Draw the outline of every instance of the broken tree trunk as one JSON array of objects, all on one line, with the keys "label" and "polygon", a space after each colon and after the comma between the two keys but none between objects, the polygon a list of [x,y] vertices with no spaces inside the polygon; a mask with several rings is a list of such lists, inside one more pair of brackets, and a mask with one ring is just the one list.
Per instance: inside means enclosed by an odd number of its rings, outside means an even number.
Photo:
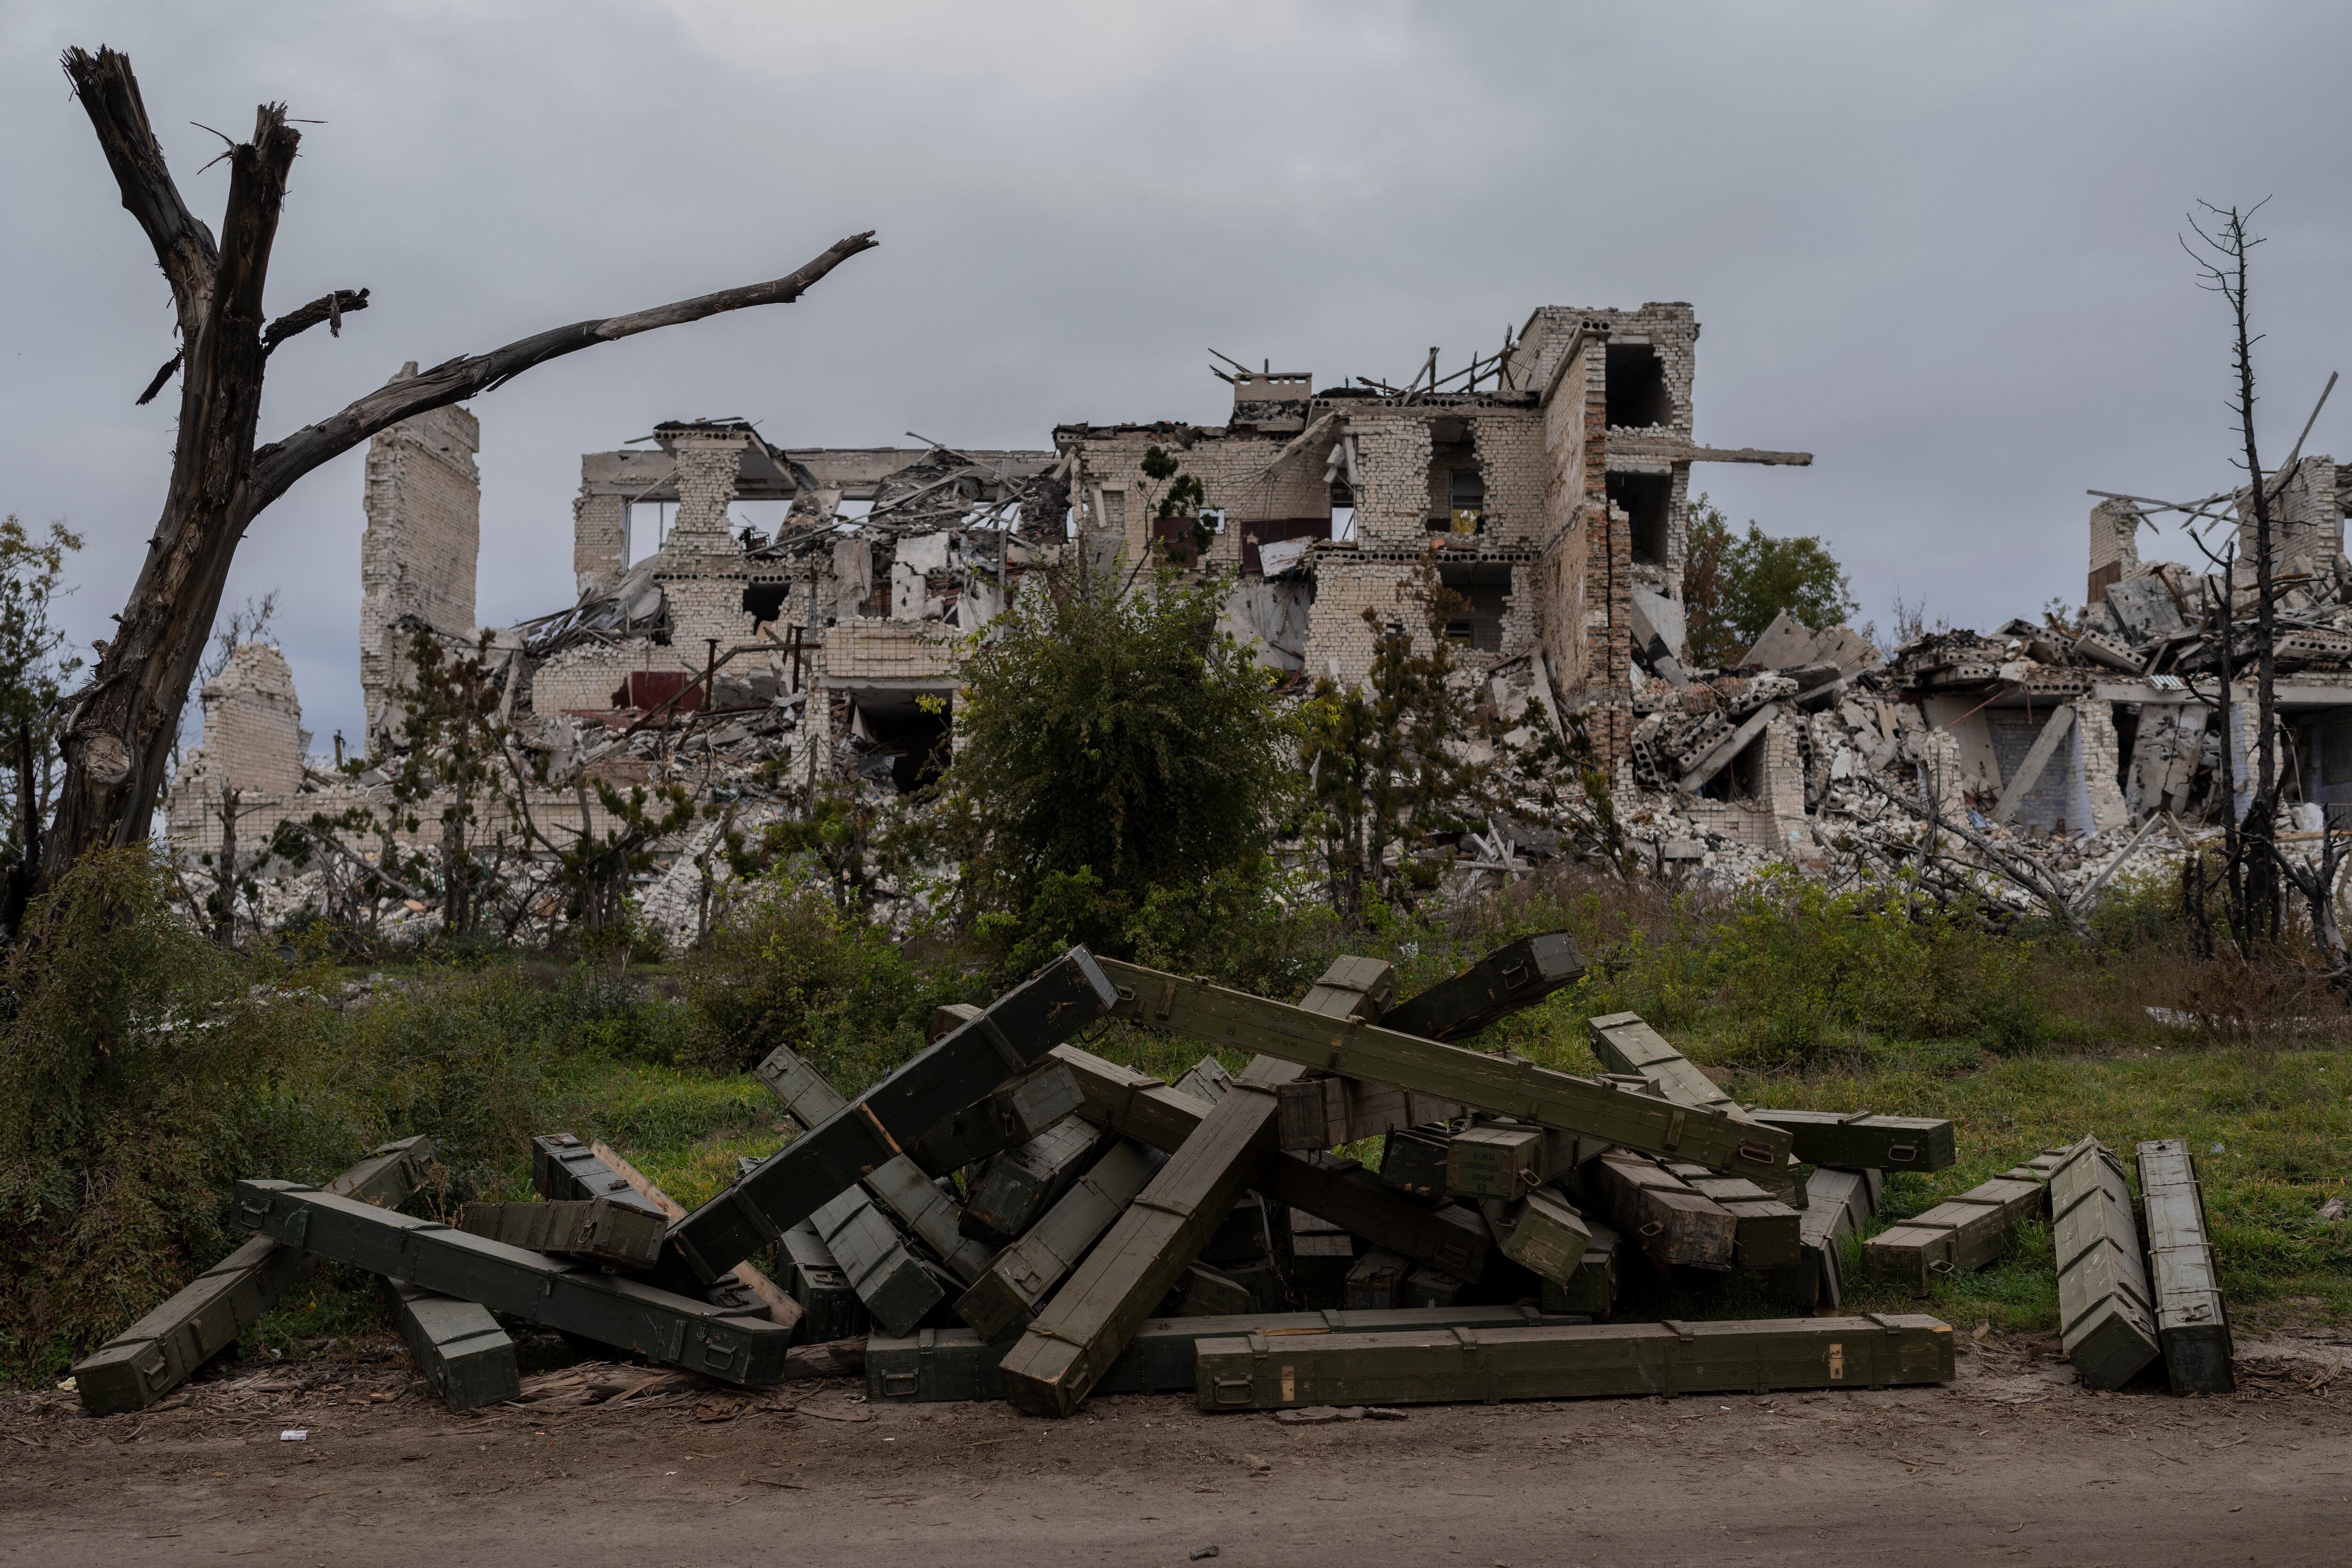
[{"label": "broken tree trunk", "polygon": [[276,347],[308,327],[366,307],[365,291],[338,291],[268,324],[262,300],[276,227],[299,138],[282,104],[260,105],[252,141],[231,147],[229,189],[219,240],[186,206],[167,168],[126,55],[69,47],[61,63],[105,152],[125,207],[144,229],[172,290],[177,322],[182,399],[171,482],[144,562],[89,682],[61,704],[60,746],[66,765],[40,864],[39,887],[49,887],[89,848],[143,840],[163,784],[188,688],[207,640],[236,547],[254,519],[309,471],[401,420],[482,393],[546,361],[627,336],[747,307],[792,301],[845,258],[875,245],[870,232],[847,237],[786,277],[627,315],[575,323],[520,340],[483,355],[462,356],[367,394],[325,419],[268,445],[256,446],[266,361]]}]

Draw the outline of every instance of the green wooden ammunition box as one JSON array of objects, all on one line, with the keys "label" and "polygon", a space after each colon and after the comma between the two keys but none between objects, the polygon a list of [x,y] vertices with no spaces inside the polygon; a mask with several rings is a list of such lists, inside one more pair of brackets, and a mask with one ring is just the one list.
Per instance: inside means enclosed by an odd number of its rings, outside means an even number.
[{"label": "green wooden ammunition box", "polygon": [[1052,1047],[1102,1016],[1117,1001],[1117,993],[1085,948],[1069,951],[766,1160],[751,1173],[671,1227],[668,1250],[656,1279],[687,1283],[714,1280],[902,1150],[901,1140],[912,1141],[1034,1065]]},{"label": "green wooden ammunition box", "polygon": [[1294,1207],[1290,1212],[1293,1290],[1308,1311],[1344,1308],[1347,1275],[1355,1260],[1355,1238],[1343,1228]]},{"label": "green wooden ammunition box", "polygon": [[[1335,1333],[1439,1329],[1458,1325],[1479,1328],[1567,1325],[1585,1321],[1577,1315],[1543,1312],[1523,1306],[1487,1305],[1371,1312],[1319,1312],[1216,1318],[1155,1317],[1145,1322],[1095,1389],[1105,1396],[1192,1390],[1198,1341],[1258,1332],[1278,1340]],[[876,1335],[866,1343],[866,1365],[868,1399],[878,1404],[996,1399],[1003,1394],[998,1367],[1011,1342],[989,1343],[969,1330],[925,1330],[903,1338]]]},{"label": "green wooden ammunition box", "polygon": [[1726,1208],[1696,1192],[1654,1161],[1618,1149],[1601,1157],[1591,1168],[1589,1176],[1612,1224],[1664,1273],[1678,1266],[1728,1271],[1736,1263],[1738,1221]]},{"label": "green wooden ammunition box", "polygon": [[1395,1311],[1402,1305],[1403,1282],[1414,1266],[1407,1257],[1377,1247],[1357,1259],[1347,1275],[1344,1311]]},{"label": "green wooden ammunition box", "polygon": [[1253,1313],[1268,1309],[1246,1287],[1223,1271],[1197,1261],[1189,1267],[1176,1292],[1177,1305],[1171,1315],[1181,1317],[1231,1316]]},{"label": "green wooden ammunition box", "polygon": [[992,1156],[971,1191],[960,1222],[963,1235],[1001,1248],[1030,1228],[1055,1201],[1066,1192],[1118,1135],[1075,1113],[1021,1145]]},{"label": "green wooden ammunition box", "polygon": [[1456,1402],[1863,1387],[1949,1382],[1955,1368],[1949,1326],[1926,1316],[1860,1317],[1345,1333],[1285,1339],[1261,1333],[1198,1343],[1195,1393],[1200,1408],[1211,1412],[1306,1406]]},{"label": "green wooden ammunition box", "polygon": [[628,1268],[649,1268],[657,1260],[668,1221],[656,1212],[602,1197],[583,1200],[557,1200],[530,1203],[479,1202],[466,1204],[460,1210],[458,1227],[467,1232],[538,1251],[559,1253]]},{"label": "green wooden ammunition box", "polygon": [[2052,1234],[2057,1260],[2063,1346],[2085,1383],[2095,1388],[2117,1389],[2161,1354],[2150,1290],[2128,1183],[2120,1162],[2093,1137],[2084,1137],[2051,1176]]},{"label": "green wooden ammunition box", "polygon": [[1533,1189],[1541,1180],[1545,1139],[1543,1130],[1529,1126],[1482,1124],[1452,1135],[1446,1142],[1444,1191],[1456,1197],[1516,1200]]},{"label": "green wooden ammunition box", "polygon": [[1934,1118],[1880,1116],[1868,1112],[1847,1113],[1752,1107],[1746,1113],[1755,1121],[1789,1132],[1794,1159],[1805,1163],[1849,1167],[1925,1171],[1948,1167],[1956,1162],[1956,1143],[1951,1121]]},{"label": "green wooden ammunition box", "polygon": [[660,1215],[660,1207],[637,1191],[625,1178],[597,1156],[590,1145],[566,1132],[533,1137],[532,1162],[534,1186],[550,1202],[602,1199]]},{"label": "green wooden ammunition box", "polygon": [[983,1274],[956,1303],[957,1313],[987,1342],[1001,1341],[1023,1330],[1043,1302],[1127,1207],[1165,1160],[1161,1154],[1122,1137],[1020,1239],[999,1253]]},{"label": "green wooden ammunition box", "polygon": [[1874,1172],[1814,1166],[1808,1175],[1808,1205],[1801,1213],[1799,1259],[1774,1270],[1771,1287],[1776,1301],[1810,1311],[1823,1305],[1834,1311],[1843,1304],[1843,1238],[1861,1235],[1874,1210],[1879,1185]]},{"label": "green wooden ammunition box", "polygon": [[758,1386],[781,1380],[792,1331],[767,1319],[736,1314],[590,1265],[523,1249],[293,1184],[248,1180],[236,1183],[235,1218],[285,1246],[299,1247],[332,1260],[461,1299],[735,1384]]},{"label": "green wooden ammunition box", "polygon": [[1177,1091],[1206,1104],[1212,1104],[1222,1099],[1233,1085],[1232,1074],[1213,1056],[1205,1056],[1172,1085]]},{"label": "green wooden ammunition box", "polygon": [[1865,1240],[1863,1250],[1864,1271],[1868,1277],[1895,1280],[1923,1296],[1936,1281],[1986,1266],[2007,1253],[2010,1231],[2017,1221],[2045,1210],[2049,1175],[2068,1151],[2049,1149],[2032,1160]]},{"label": "green wooden ammunition box", "polygon": [[1706,1075],[1634,1013],[1621,1013],[1589,1019],[1589,1042],[1596,1058],[1613,1072],[1633,1075],[1647,1082],[1672,1103],[1717,1113],[1751,1130],[1751,1137],[1769,1150],[1769,1158],[1746,1161],[1738,1171],[1764,1186],[1765,1195],[1801,1207],[1803,1197],[1788,1136],[1744,1111]]},{"label": "green wooden ammunition box", "polygon": [[[1350,1160],[1320,1151],[1309,1154],[1284,1153],[1267,1166],[1261,1186],[1269,1197],[1315,1214],[1374,1244],[1386,1246],[1421,1263],[1468,1279],[1481,1277],[1490,1242],[1483,1224],[1457,1208],[1433,1207],[1391,1186]],[[1179,1148],[1205,1114],[1205,1104],[1150,1077],[1064,1045],[1053,1053],[1071,1067],[1087,1097],[1087,1114],[1129,1136],[1168,1153]]]},{"label": "green wooden ammunition box", "polygon": [[909,1157],[901,1155],[880,1163],[864,1184],[913,1234],[940,1258],[960,1281],[970,1282],[983,1274],[999,1248],[962,1233],[963,1209]]},{"label": "green wooden ammunition box", "polygon": [[1405,1000],[1384,1014],[1382,1021],[1391,1030],[1447,1041],[1475,1034],[1501,1018],[1532,1005],[1580,977],[1586,967],[1568,932],[1534,935],[1507,944],[1464,971]]},{"label": "green wooden ammunition box", "polygon": [[1202,1260],[1218,1266],[1244,1264],[1265,1260],[1279,1260],[1289,1252],[1291,1238],[1287,1227],[1288,1207],[1268,1203],[1259,1193],[1244,1193],[1201,1251]]},{"label": "green wooden ammunition box", "polygon": [[1394,979],[1392,967],[1388,961],[1365,956],[1344,955],[1335,958],[1298,1003],[1303,1009],[1338,1019],[1355,1018],[1376,1022],[1394,1001]]},{"label": "green wooden ammunition box", "polygon": [[1399,1292],[1402,1308],[1425,1310],[1447,1308],[1457,1305],[1462,1292],[1467,1288],[1466,1282],[1438,1270],[1423,1267],[1413,1269],[1406,1277]]},{"label": "green wooden ammunition box", "polygon": [[1638,1150],[1689,1160],[1716,1169],[1776,1166],[1785,1161],[1786,1135],[1713,1111],[1675,1105],[1659,1096],[1543,1069],[1524,1060],[1471,1051],[1372,1024],[1337,1019],[1163,972],[1106,960],[1101,972],[1117,986],[1118,1016],[1317,1070],[1402,1088]]},{"label": "green wooden ammunition box", "polygon": [[1801,1256],[1801,1210],[1770,1197],[1762,1188],[1743,1176],[1715,1176],[1700,1166],[1672,1165],[1667,1169],[1695,1191],[1720,1205],[1735,1220],[1734,1267],[1743,1271],[1768,1271],[1796,1263]]},{"label": "green wooden ammunition box", "polygon": [[400,1332],[422,1374],[452,1411],[462,1412],[518,1398],[520,1392],[516,1347],[488,1310],[470,1301],[420,1290],[401,1281],[386,1280]]},{"label": "green wooden ammunition box", "polygon": [[810,1216],[826,1247],[878,1327],[890,1333],[910,1333],[948,1295],[939,1280],[907,1249],[903,1238],[861,1188],[854,1186]]},{"label": "green wooden ammunition box", "polygon": [[785,1233],[779,1244],[785,1268],[784,1288],[804,1312],[796,1339],[798,1343],[823,1343],[866,1334],[871,1317],[812,1220],[804,1220]]},{"label": "green wooden ammunition box", "polygon": [[1055,1296],[1046,1303],[1004,1358],[1003,1374],[1007,1400],[1033,1415],[1072,1415],[1134,1333],[1187,1268],[1243,1191],[1255,1186],[1278,1152],[1274,1146],[1275,1085],[1297,1076],[1297,1067],[1263,1057],[1254,1060],[1224,1098],[1216,1103]]},{"label": "green wooden ammunition box", "polygon": [[2198,1177],[2186,1141],[2174,1139],[2141,1142],[2137,1150],[2147,1228],[2148,1266],[2159,1340],[2173,1393],[2226,1394],[2234,1391],[2231,1329],[2221,1289]]},{"label": "green wooden ammunition box", "polygon": [[1591,1229],[1581,1215],[1559,1195],[1548,1189],[1537,1189],[1515,1203],[1488,1198],[1483,1207],[1489,1228],[1498,1239],[1503,1255],[1542,1279],[1566,1284],[1581,1268],[1591,1243]]},{"label": "green wooden ammunition box", "polygon": [[1277,1144],[1286,1150],[1320,1150],[1387,1133],[1462,1116],[1465,1108],[1454,1103],[1408,1092],[1392,1085],[1369,1083],[1347,1077],[1321,1076],[1280,1086]]},{"label": "green wooden ammunition box", "polygon": [[[255,1236],[233,1249],[229,1255],[73,1367],[77,1394],[88,1414],[100,1416],[143,1408],[167,1395],[236,1339],[290,1287],[313,1272],[318,1260],[310,1253]],[[332,1181],[327,1190],[361,1201],[396,1208],[420,1186],[434,1157],[431,1141],[421,1135],[381,1147]]]},{"label": "green wooden ammunition box", "polygon": [[1083,1096],[1066,1065],[1050,1061],[953,1115],[924,1134],[909,1151],[916,1163],[931,1175],[946,1175],[1032,1139],[1082,1107]]},{"label": "green wooden ammunition box", "polygon": [[1396,1188],[1423,1197],[1446,1197],[1450,1134],[1428,1129],[1411,1129],[1389,1134],[1384,1139],[1380,1177]]},{"label": "green wooden ammunition box", "polygon": [[1541,1279],[1540,1301],[1545,1312],[1579,1314],[1596,1321],[1608,1319],[1613,1310],[1619,1288],[1618,1255],[1620,1241],[1616,1230],[1589,1218],[1586,1222],[1591,1239],[1577,1270],[1565,1283]]},{"label": "green wooden ammunition box", "polygon": [[[878,1162],[865,1179],[865,1187],[965,1281],[978,1278],[995,1249],[967,1239],[961,1231],[962,1209],[935,1186],[927,1172],[914,1158],[900,1153]],[[754,1071],[779,1098],[793,1119],[807,1128],[838,1113],[848,1103],[824,1078],[787,1047],[777,1047]],[[1043,1076],[1067,1078],[1067,1069],[1053,1064],[992,1095],[982,1107]],[[739,1182],[750,1176],[758,1161],[749,1170],[739,1165]],[[1074,1079],[1066,1086],[1075,1094]]]}]

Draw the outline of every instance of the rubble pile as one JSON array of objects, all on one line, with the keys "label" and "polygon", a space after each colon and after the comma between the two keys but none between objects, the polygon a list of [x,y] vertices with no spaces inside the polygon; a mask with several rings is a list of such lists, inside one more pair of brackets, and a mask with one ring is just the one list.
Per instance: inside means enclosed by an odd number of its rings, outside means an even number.
[{"label": "rubble pile", "polygon": [[[1421,1402],[1884,1386],[1952,1379],[1953,1331],[1931,1315],[1847,1312],[1848,1264],[1916,1292],[2002,1256],[2019,1219],[2053,1221],[2066,1351],[2093,1386],[2116,1387],[2161,1358],[2178,1392],[2228,1390],[2231,1344],[2192,1163],[2178,1141],[2139,1146],[2146,1246],[2124,1166],[2093,1138],[2043,1152],[1923,1214],[1868,1235],[1886,1170],[1935,1171],[1956,1161],[1953,1124],[1938,1119],[1743,1108],[1633,1014],[1589,1020],[1601,1077],[1579,1077],[1459,1043],[1583,974],[1572,943],[1559,932],[1517,940],[1431,989],[1399,999],[1386,962],[1342,956],[1297,1006],[1072,951],[986,1008],[942,1008],[931,1046],[863,1094],[846,1098],[785,1049],[758,1070],[800,1133],[689,1214],[607,1148],[557,1133],[533,1140],[534,1202],[467,1204],[453,1227],[400,1212],[428,1180],[429,1143],[394,1144],[322,1189],[261,1178],[237,1183],[235,1214],[253,1239],[74,1370],[79,1396],[98,1415],[148,1406],[191,1375],[322,1259],[381,1275],[418,1369],[456,1410],[523,1398],[509,1323],[521,1320],[674,1371],[676,1377],[593,1364],[530,1396],[585,1402],[862,1371],[873,1402],[1003,1398],[1028,1414],[1066,1417],[1098,1393],[1189,1392],[1204,1411],[1266,1410],[1293,1420]],[[1073,1041],[1127,1024],[1254,1051],[1237,1076],[1209,1057],[1173,1086],[1109,1062]],[[1773,1315],[1643,1322],[1622,1311],[1645,1271],[1733,1301],[1768,1298]],[[1333,1152],[1377,1137],[1377,1170]]]}]

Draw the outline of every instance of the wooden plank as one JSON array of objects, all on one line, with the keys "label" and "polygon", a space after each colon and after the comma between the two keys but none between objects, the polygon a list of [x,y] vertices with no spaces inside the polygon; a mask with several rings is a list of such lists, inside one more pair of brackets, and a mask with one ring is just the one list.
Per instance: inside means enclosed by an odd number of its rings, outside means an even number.
[{"label": "wooden plank", "polygon": [[520,1378],[515,1344],[488,1310],[473,1302],[417,1289],[403,1281],[386,1280],[399,1332],[428,1384],[454,1413],[518,1398]]},{"label": "wooden plank", "polygon": [[[78,1396],[86,1411],[96,1416],[145,1408],[180,1385],[211,1358],[228,1347],[290,1288],[316,1270],[317,1258],[257,1236],[243,1242],[219,1262],[79,1362],[72,1369]],[[330,1182],[327,1191],[395,1208],[416,1191],[434,1160],[431,1140],[420,1135],[382,1146]]]},{"label": "wooden plank", "polygon": [[1132,1140],[1121,1138],[1017,1241],[1002,1251],[956,1304],[957,1312],[984,1341],[1003,1341],[1025,1327],[1039,1307],[1133,1200],[1164,1161],[1163,1155]]},{"label": "wooden plank", "polygon": [[635,1203],[623,1204],[606,1197],[588,1199],[529,1202],[472,1202],[462,1206],[457,1218],[460,1229],[533,1250],[554,1252],[634,1269],[650,1268],[657,1260],[667,1229],[667,1218]]},{"label": "wooden plank", "polygon": [[660,1280],[711,1281],[768,1244],[924,1134],[1037,1063],[1052,1047],[1101,1017],[1118,998],[1110,984],[1083,946],[1072,949],[850,1102],[691,1214],[672,1225]]},{"label": "wooden plank", "polygon": [[236,1183],[234,1217],[243,1226],[326,1259],[574,1333],[738,1385],[762,1385],[782,1379],[792,1334],[783,1325],[722,1309],[585,1264],[520,1249],[291,1183],[246,1180]]},{"label": "wooden plank", "polygon": [[1864,1271],[1868,1277],[1899,1281],[1923,1296],[1937,1280],[1984,1267],[2007,1253],[2010,1229],[2021,1219],[2046,1209],[2048,1175],[2065,1155],[2067,1149],[2045,1150],[2033,1159],[1866,1239],[1863,1250]]},{"label": "wooden plank", "polygon": [[[738,1263],[712,1285],[738,1284],[758,1301],[771,1320],[789,1329],[797,1329],[803,1313],[799,1304],[748,1260]],[[600,1141],[592,1141],[587,1149],[596,1164],[624,1183],[625,1186],[673,1222],[684,1217],[686,1211],[622,1156]]]},{"label": "wooden plank", "polygon": [[1780,1164],[1781,1136],[1713,1112],[1674,1105],[1656,1096],[1542,1068],[1521,1059],[1490,1055],[1363,1023],[1328,1019],[1299,1009],[1137,966],[1104,961],[1101,972],[1118,987],[1117,1015],[1146,1025],[1247,1050],[1304,1067],[1384,1083],[1634,1149],[1681,1158],[1718,1169]]},{"label": "wooden plank", "polygon": [[1957,1159],[1953,1123],[1942,1118],[1881,1116],[1866,1111],[1848,1113],[1750,1107],[1746,1113],[1752,1120],[1787,1131],[1791,1136],[1793,1159],[1805,1163],[1843,1167],[1925,1171],[1949,1167]]},{"label": "wooden plank", "polygon": [[1505,1016],[1532,1005],[1581,977],[1586,967],[1568,932],[1557,931],[1520,938],[1499,948],[1456,975],[1413,996],[1389,1010],[1381,1020],[1390,1029],[1440,1040],[1454,1040],[1475,1034]]},{"label": "wooden plank", "polygon": [[2147,1229],[2148,1264],[2158,1333],[2173,1393],[2222,1394],[2234,1392],[2231,1332],[2194,1163],[2185,1140],[2170,1139],[2139,1143],[2137,1151]]},{"label": "wooden plank", "polygon": [[1207,1412],[1333,1406],[1459,1402],[1885,1386],[1949,1382],[1954,1375],[1954,1349],[1949,1326],[1925,1315],[1674,1322],[1350,1333],[1281,1338],[1262,1333],[1198,1343],[1195,1400]]},{"label": "wooden plank", "polygon": [[2063,1347],[2088,1386],[2117,1389],[2161,1354],[2145,1260],[2127,1180],[2121,1163],[2094,1137],[2084,1137],[2051,1176],[2052,1235],[2057,1261]]},{"label": "wooden plank", "polygon": [[1995,822],[2008,822],[2030,793],[2059,746],[2071,731],[2077,713],[2072,704],[2058,706],[2043,725],[2012,778],[2006,783],[1990,816]]},{"label": "wooden plank", "polygon": [[[1194,1385],[1196,1346],[1200,1341],[1256,1332],[1285,1341],[1335,1333],[1466,1326],[1475,1328],[1563,1325],[1584,1321],[1575,1314],[1544,1312],[1521,1305],[1456,1306],[1431,1310],[1328,1311],[1202,1318],[1158,1317],[1147,1320],[1095,1389],[1102,1395],[1191,1391]],[[1011,1342],[988,1343],[970,1330],[925,1330],[902,1338],[874,1335],[866,1343],[867,1397],[873,1403],[911,1403],[955,1400],[994,1400],[1003,1396],[998,1366]]]},{"label": "wooden plank", "polygon": [[1695,1191],[1654,1162],[1624,1150],[1612,1150],[1586,1169],[1612,1225],[1663,1273],[1679,1266],[1727,1272],[1736,1265],[1737,1219],[1720,1206]]},{"label": "wooden plank", "polygon": [[[1457,1207],[1427,1204],[1398,1192],[1351,1160],[1326,1153],[1283,1153],[1266,1167],[1259,1186],[1268,1197],[1321,1217],[1373,1243],[1402,1253],[1417,1262],[1470,1280],[1481,1276],[1490,1241],[1481,1222]],[[1124,1134],[1168,1153],[1181,1147],[1205,1114],[1205,1104],[1150,1077],[1066,1045],[1054,1053],[1071,1067],[1087,1096],[1086,1114]]]}]

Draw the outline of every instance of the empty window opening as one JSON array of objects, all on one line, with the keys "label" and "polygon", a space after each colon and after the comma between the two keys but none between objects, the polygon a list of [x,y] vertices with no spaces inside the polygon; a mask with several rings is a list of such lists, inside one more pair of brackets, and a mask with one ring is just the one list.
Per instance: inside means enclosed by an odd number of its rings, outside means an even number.
[{"label": "empty window opening", "polygon": [[1636,428],[1671,424],[1673,418],[1673,402],[1668,389],[1663,358],[1653,346],[1637,344],[1611,344],[1605,354],[1606,423],[1612,428]]},{"label": "empty window opening", "polygon": [[733,501],[729,507],[730,531],[748,548],[769,542],[777,536],[789,508],[789,501],[776,500]]},{"label": "empty window opening", "polygon": [[1478,563],[1440,566],[1440,585],[1457,601],[1452,607],[1446,629],[1447,640],[1475,652],[1498,653],[1502,651],[1504,619],[1508,611],[1511,584],[1510,568],[1505,565]]},{"label": "empty window opening", "polygon": [[1669,474],[1612,473],[1606,476],[1606,492],[1609,502],[1623,511],[1630,520],[1631,559],[1637,564],[1662,566],[1667,561],[1668,523],[1672,480]]},{"label": "empty window opening", "polygon": [[943,772],[950,759],[952,710],[952,694],[887,693],[856,697],[852,733],[870,744],[857,763],[860,774],[877,782],[887,780],[901,793],[910,793],[930,783]]},{"label": "empty window opening", "polygon": [[674,521],[677,503],[663,501],[637,501],[628,506],[626,559],[632,564],[651,555],[659,549]]},{"label": "empty window opening", "polygon": [[1430,507],[1427,519],[1428,532],[1469,535],[1478,533],[1483,521],[1484,485],[1477,457],[1466,421],[1450,420],[1432,424],[1432,453],[1429,476]]},{"label": "empty window opening", "polygon": [[1354,507],[1350,506],[1334,506],[1331,513],[1329,538],[1336,541],[1353,541],[1356,537]]}]

